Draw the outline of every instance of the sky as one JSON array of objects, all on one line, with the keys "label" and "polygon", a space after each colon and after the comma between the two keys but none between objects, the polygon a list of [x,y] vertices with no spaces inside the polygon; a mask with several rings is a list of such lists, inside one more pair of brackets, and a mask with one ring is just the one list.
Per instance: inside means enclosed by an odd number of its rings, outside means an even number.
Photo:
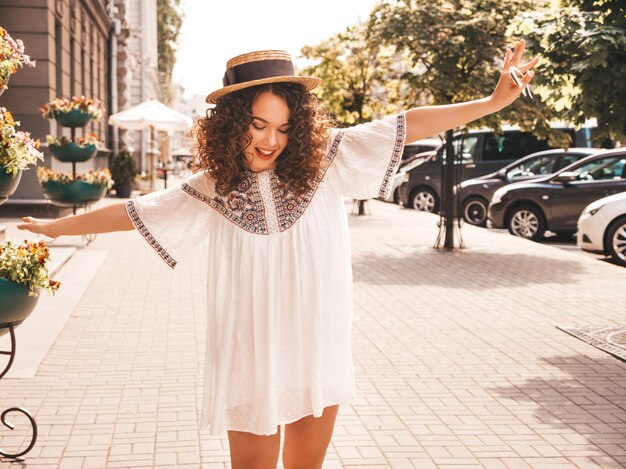
[{"label": "sky", "polygon": [[240,54],[263,49],[276,49],[289,51],[297,67],[303,63],[297,59],[301,48],[306,45],[315,45],[355,24],[360,20],[365,21],[377,0],[318,0],[307,2],[292,0],[181,0],[185,18],[180,32],[176,64],[173,73],[174,82],[183,84],[186,97],[198,94],[205,95],[221,87],[226,64],[229,59]]}]

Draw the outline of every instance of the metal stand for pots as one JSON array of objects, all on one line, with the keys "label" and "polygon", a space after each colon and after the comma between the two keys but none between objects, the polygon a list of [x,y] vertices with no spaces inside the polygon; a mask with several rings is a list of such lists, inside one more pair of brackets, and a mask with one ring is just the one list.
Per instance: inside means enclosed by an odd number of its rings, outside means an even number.
[{"label": "metal stand for pots", "polygon": [[[28,410],[20,407],[12,407],[3,411],[0,415],[0,421],[7,427],[12,430],[16,427],[6,418],[8,413],[15,412],[21,413],[27,417],[32,428],[32,437],[30,443],[25,450],[17,453],[10,453],[0,448],[0,462],[21,462],[25,460],[20,457],[31,451],[36,442],[38,431],[36,422]],[[9,355],[9,360],[5,368],[0,375],[0,380],[8,372],[13,363],[16,352],[16,339],[14,329],[15,323],[6,324],[0,325],[0,329],[8,328],[11,339],[11,351],[0,351],[0,355]]]}]

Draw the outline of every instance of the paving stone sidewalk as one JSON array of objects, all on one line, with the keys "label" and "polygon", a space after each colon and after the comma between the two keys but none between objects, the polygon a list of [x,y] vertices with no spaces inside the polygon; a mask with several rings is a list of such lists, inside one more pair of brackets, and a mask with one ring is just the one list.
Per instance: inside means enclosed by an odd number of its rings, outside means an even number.
[{"label": "paving stone sidewalk", "polygon": [[[351,406],[342,406],[324,469],[423,468],[542,468],[626,468],[626,363],[557,329],[558,324],[614,325],[625,324],[624,296],[626,269],[592,258],[473,227],[463,228],[465,250],[446,254],[433,250],[438,217],[371,200],[369,216],[350,217],[356,300],[352,343],[357,376],[358,398]],[[23,464],[0,464],[0,468],[90,469],[117,468],[229,468],[227,437],[211,437],[196,427],[200,407],[206,315],[202,298],[206,288],[202,262],[207,254],[204,245],[172,272],[135,232],[101,235],[87,248],[109,252],[33,378],[0,380],[0,407],[25,406],[36,416],[40,431],[37,443]],[[0,429],[0,447],[12,451],[24,440],[24,421],[15,417],[16,430]]]}]

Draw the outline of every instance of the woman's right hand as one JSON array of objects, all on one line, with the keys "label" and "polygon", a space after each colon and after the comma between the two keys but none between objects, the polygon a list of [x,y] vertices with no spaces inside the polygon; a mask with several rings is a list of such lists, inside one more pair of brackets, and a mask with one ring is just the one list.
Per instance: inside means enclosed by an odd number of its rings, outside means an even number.
[{"label": "woman's right hand", "polygon": [[53,227],[53,221],[42,220],[32,217],[22,217],[23,223],[17,225],[17,229],[28,231],[46,236],[52,238],[58,237],[58,234],[54,232]]}]

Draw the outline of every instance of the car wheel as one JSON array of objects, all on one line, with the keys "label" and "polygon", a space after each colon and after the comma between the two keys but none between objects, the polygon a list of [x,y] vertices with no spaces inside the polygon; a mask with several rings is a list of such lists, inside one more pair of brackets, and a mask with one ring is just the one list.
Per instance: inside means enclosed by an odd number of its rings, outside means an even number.
[{"label": "car wheel", "polygon": [[622,217],[614,222],[607,231],[606,242],[606,249],[608,254],[614,262],[622,266],[626,266],[626,217]]},{"label": "car wheel", "polygon": [[433,190],[425,187],[420,187],[415,190],[411,195],[410,200],[410,207],[417,210],[429,212],[433,213],[437,210],[438,206],[438,198]]},{"label": "car wheel", "polygon": [[487,217],[487,207],[488,205],[486,201],[480,197],[470,197],[463,202],[462,208],[463,218],[467,223],[478,226],[485,226]]},{"label": "car wheel", "polygon": [[522,205],[515,208],[510,214],[507,219],[507,227],[510,233],[516,236],[532,240],[538,240],[543,237],[546,227],[544,216],[539,209],[531,205]]}]

